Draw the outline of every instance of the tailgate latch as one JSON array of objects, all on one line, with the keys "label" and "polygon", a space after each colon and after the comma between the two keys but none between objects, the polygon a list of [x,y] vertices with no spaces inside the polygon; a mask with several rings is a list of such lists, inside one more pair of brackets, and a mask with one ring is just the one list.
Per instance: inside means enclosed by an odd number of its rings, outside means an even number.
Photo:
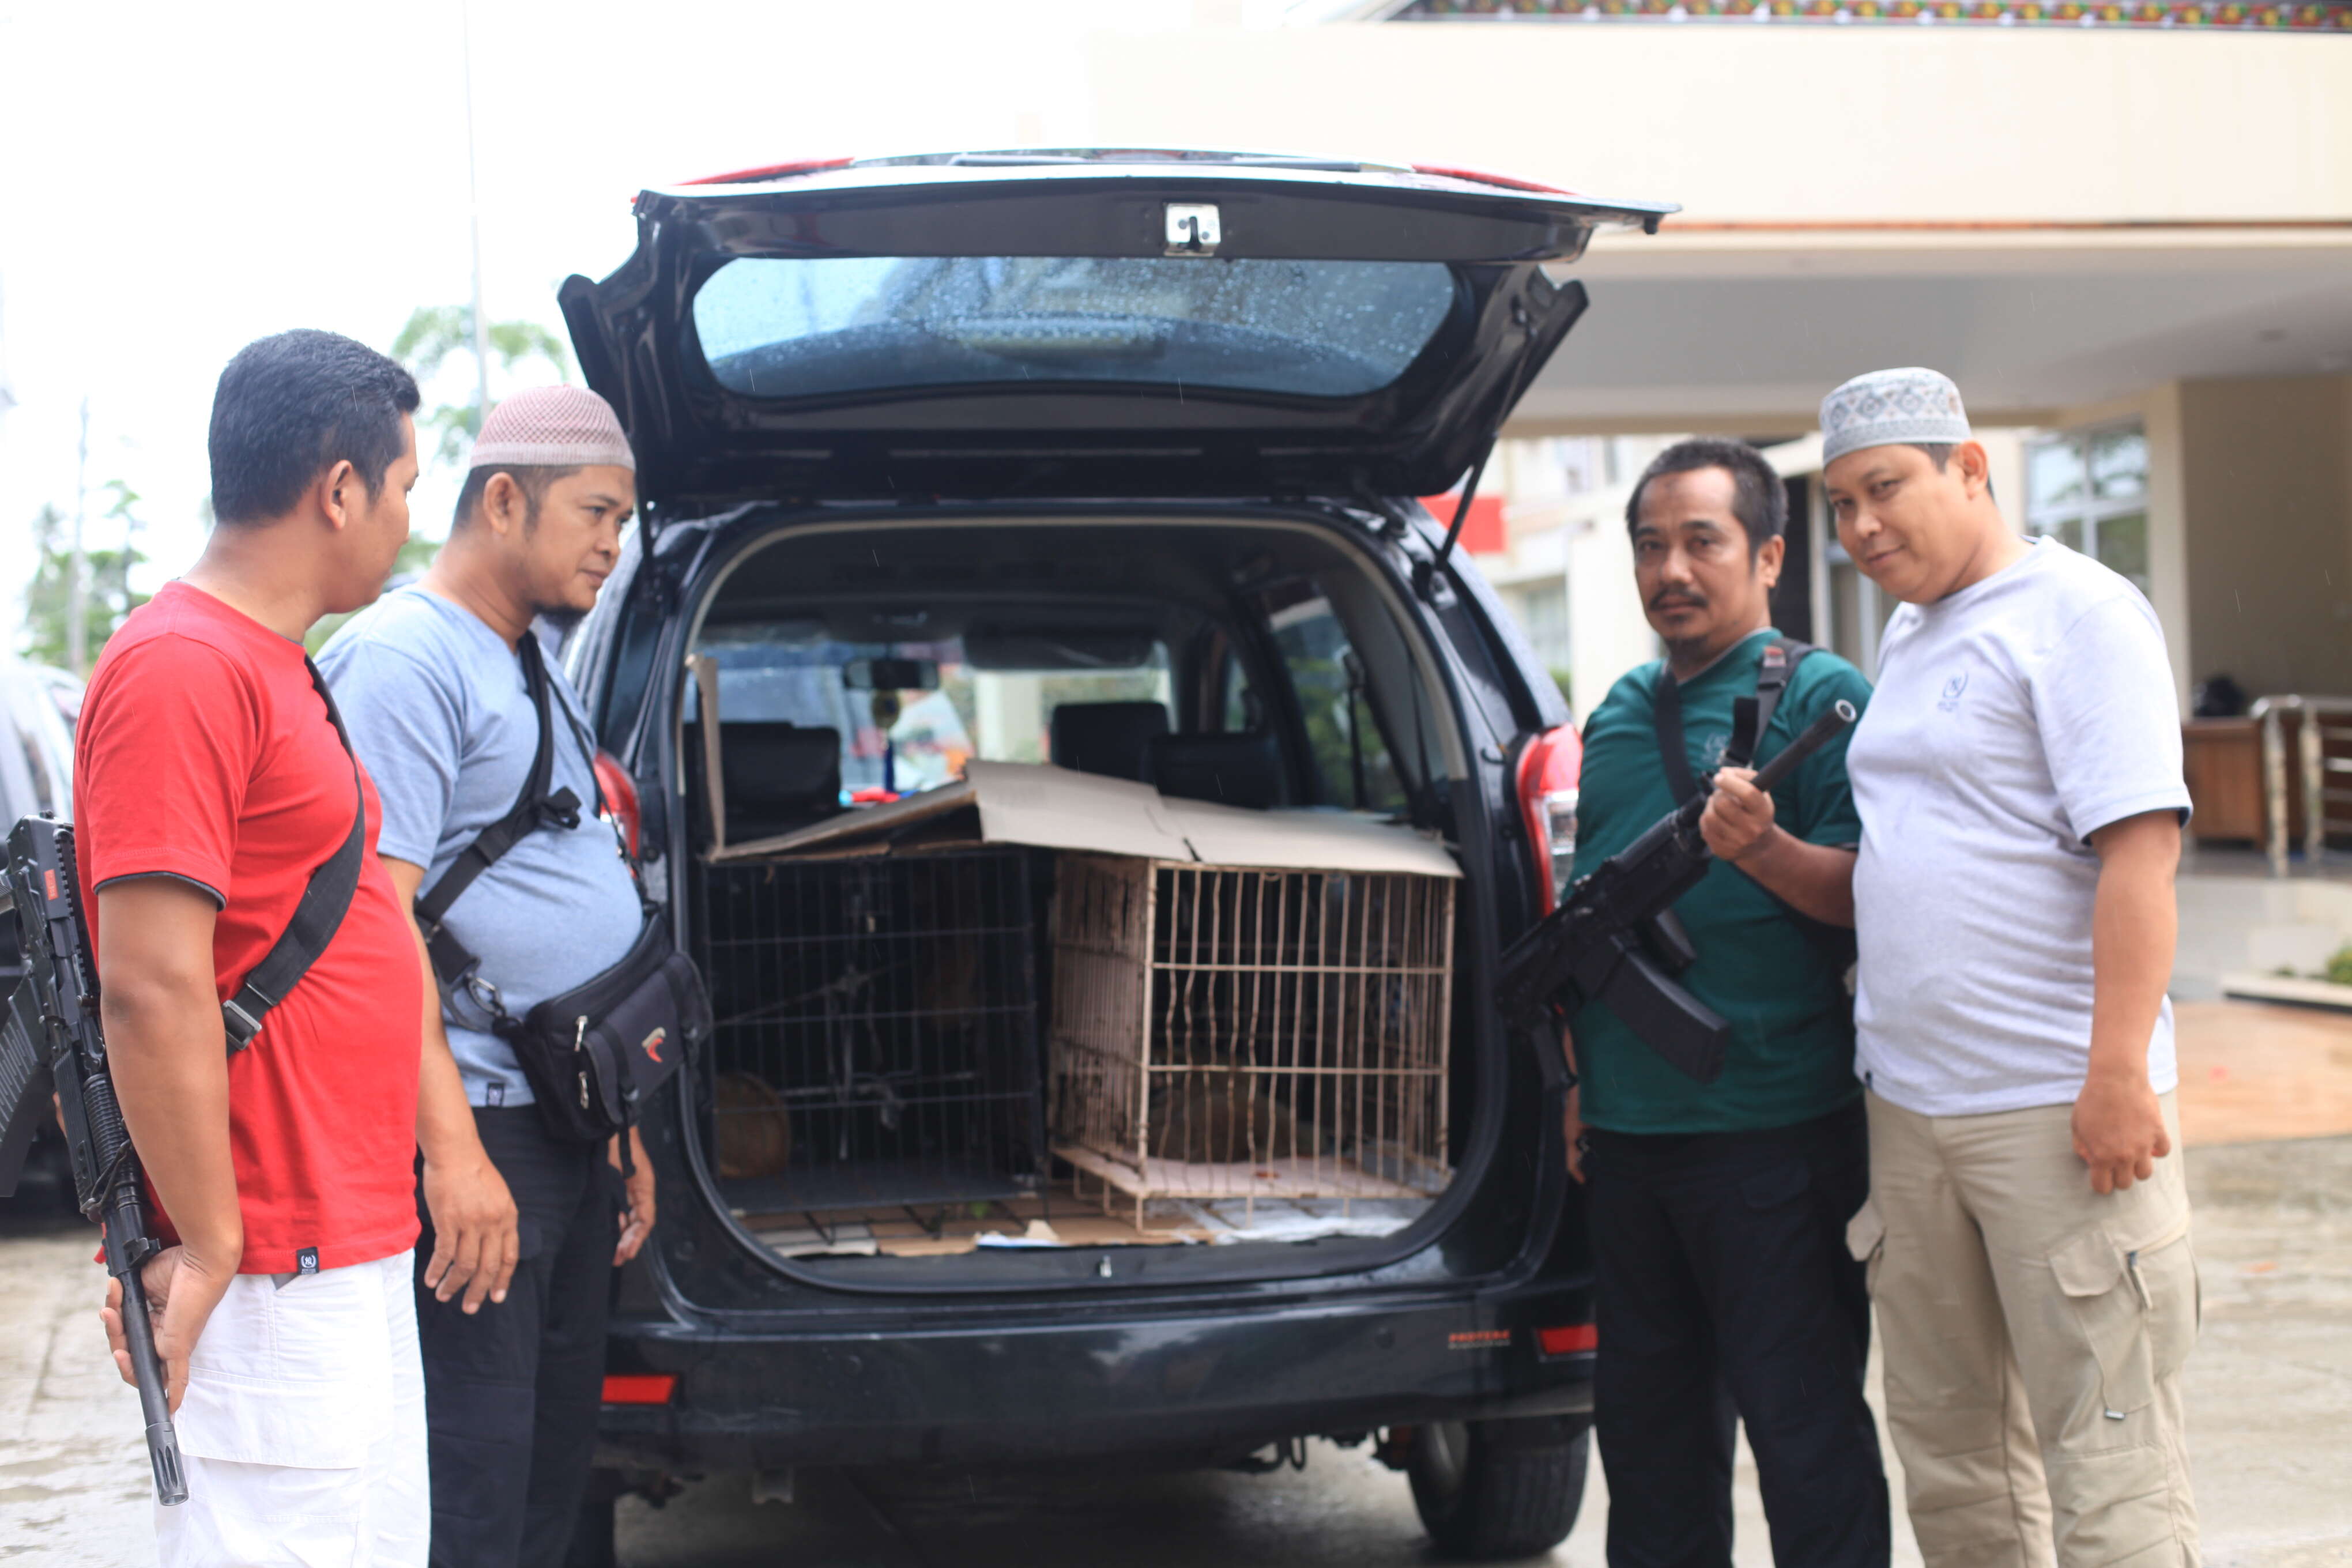
[{"label": "tailgate latch", "polygon": [[1214,255],[1222,239],[1219,209],[1215,205],[1169,204],[1165,207],[1166,253],[1171,256],[1207,257]]}]

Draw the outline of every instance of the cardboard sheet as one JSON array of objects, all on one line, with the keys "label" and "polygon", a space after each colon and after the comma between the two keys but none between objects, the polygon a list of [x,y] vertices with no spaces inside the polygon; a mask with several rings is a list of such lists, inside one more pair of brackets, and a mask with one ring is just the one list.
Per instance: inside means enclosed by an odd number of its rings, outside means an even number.
[{"label": "cardboard sheet", "polygon": [[895,848],[934,848],[954,844],[1009,844],[1227,867],[1406,873],[1453,878],[1461,872],[1444,847],[1408,828],[1329,810],[1297,809],[1256,810],[1163,797],[1149,785],[1040,765],[974,761],[961,781],[890,804],[856,810],[793,833],[718,850],[712,861],[887,852]]}]

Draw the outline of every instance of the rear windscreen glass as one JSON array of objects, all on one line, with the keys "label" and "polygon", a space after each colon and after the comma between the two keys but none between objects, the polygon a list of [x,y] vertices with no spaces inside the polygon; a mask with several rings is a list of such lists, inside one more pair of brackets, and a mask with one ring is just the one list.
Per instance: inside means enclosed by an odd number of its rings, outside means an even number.
[{"label": "rear windscreen glass", "polygon": [[[1066,705],[1156,703],[1172,707],[1171,672],[1166,647],[1146,635],[1111,661],[1093,668],[1065,657],[1033,664],[1047,639],[974,636],[930,642],[876,643],[838,641],[809,626],[771,625],[717,628],[697,646],[717,666],[718,704],[722,724],[785,722],[803,729],[830,728],[838,736],[844,804],[938,787],[961,777],[969,759],[1038,763],[1051,762],[1054,712]],[[844,673],[862,660],[913,661],[929,671],[933,686],[879,694],[849,687]],[[688,720],[698,719],[698,691],[688,684]]]},{"label": "rear windscreen glass", "polygon": [[1444,263],[1177,258],[740,258],[725,264],[700,287],[691,307],[703,353],[717,382],[730,392],[763,398],[796,398],[933,385],[1004,383],[1139,382],[1330,397],[1358,396],[1392,384],[1438,331],[1455,300],[1455,279]]}]

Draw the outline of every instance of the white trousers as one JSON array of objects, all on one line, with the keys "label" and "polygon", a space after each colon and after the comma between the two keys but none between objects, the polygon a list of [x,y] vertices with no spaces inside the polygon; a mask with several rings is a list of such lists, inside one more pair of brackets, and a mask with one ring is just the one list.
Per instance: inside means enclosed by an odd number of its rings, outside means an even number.
[{"label": "white trousers", "polygon": [[192,1354],[187,1392],[176,1421],[190,1496],[184,1504],[153,1510],[163,1568],[411,1568],[426,1563],[430,1520],[424,1394],[411,1279],[413,1254],[306,1276],[240,1275],[211,1317]]}]

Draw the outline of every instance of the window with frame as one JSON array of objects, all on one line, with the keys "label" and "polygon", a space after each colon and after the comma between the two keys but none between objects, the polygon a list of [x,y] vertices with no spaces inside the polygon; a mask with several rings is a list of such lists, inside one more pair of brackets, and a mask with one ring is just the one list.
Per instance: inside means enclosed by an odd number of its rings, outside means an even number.
[{"label": "window with frame", "polygon": [[[1396,814],[1408,808],[1406,793],[1366,687],[1365,668],[1329,595],[1317,583],[1303,579],[1276,585],[1254,596],[1266,619],[1303,725],[1315,774],[1316,802],[1360,810]],[[1229,724],[1235,699],[1228,697]]]},{"label": "window with frame", "polygon": [[2026,455],[2026,521],[2029,533],[2049,537],[2097,560],[2134,583],[2145,595],[2149,587],[2149,531],[2147,500],[2148,468],[2147,438],[2137,423],[2066,433],[2030,444]]}]

